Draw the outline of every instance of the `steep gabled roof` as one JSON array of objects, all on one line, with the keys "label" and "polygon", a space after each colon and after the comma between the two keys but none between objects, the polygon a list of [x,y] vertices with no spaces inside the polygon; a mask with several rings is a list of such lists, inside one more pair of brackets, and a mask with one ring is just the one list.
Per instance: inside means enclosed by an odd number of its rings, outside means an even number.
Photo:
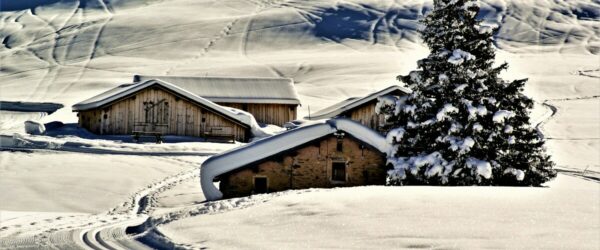
[{"label": "steep gabled roof", "polygon": [[352,110],[365,104],[377,99],[377,97],[387,95],[397,91],[407,94],[413,92],[406,88],[394,85],[384,89],[370,94],[364,97],[352,97],[330,106],[320,110],[304,118],[310,120],[317,120],[331,118],[335,117],[348,111]]},{"label": "steep gabled roof", "polygon": [[222,115],[225,118],[245,127],[251,127],[247,119],[209,100],[196,95],[186,90],[167,82],[156,79],[152,79],[140,83],[128,84],[124,84],[78,103],[72,106],[72,110],[76,112],[99,108],[107,105],[113,102],[120,100],[137,92],[152,86],[159,86],[164,88],[191,101],[200,105],[207,109]]},{"label": "steep gabled roof", "polygon": [[329,120],[323,123],[317,123],[301,127],[257,141],[247,144],[246,145],[211,157],[202,164],[201,171],[201,184],[203,192],[207,200],[214,200],[222,198],[222,193],[214,186],[213,181],[215,177],[232,171],[261,161],[269,157],[291,149],[293,149],[329,135],[331,135],[338,131],[342,131],[382,152],[387,154],[391,148],[383,136],[359,123],[345,118],[338,118]]},{"label": "steep gabled roof", "polygon": [[170,83],[209,100],[221,103],[260,103],[283,104],[299,105],[300,101],[294,86],[293,80],[289,78],[246,78],[224,77],[203,77],[181,76],[157,76],[135,75],[134,82],[142,82],[151,79],[159,79]]}]

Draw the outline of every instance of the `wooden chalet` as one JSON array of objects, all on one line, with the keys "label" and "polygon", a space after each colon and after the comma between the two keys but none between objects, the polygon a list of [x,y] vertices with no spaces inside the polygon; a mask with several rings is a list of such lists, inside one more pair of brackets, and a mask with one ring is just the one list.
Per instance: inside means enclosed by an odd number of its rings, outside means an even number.
[{"label": "wooden chalet", "polygon": [[297,119],[297,108],[300,104],[299,98],[296,92],[293,80],[288,78],[244,78],[222,77],[203,77],[181,76],[156,76],[134,75],[133,82],[141,82],[152,79],[160,79],[163,81],[168,82],[201,97],[223,106],[231,107],[251,113],[255,118],[258,123],[270,124],[281,126],[287,122]]},{"label": "wooden chalet", "polygon": [[78,112],[80,126],[96,134],[105,135],[136,135],[145,134],[156,135],[158,140],[160,135],[171,135],[226,138],[241,141],[247,141],[250,136],[250,126],[249,121],[237,113],[170,83],[155,79],[151,79],[143,82],[124,84],[76,104],[72,108],[74,112]]},{"label": "wooden chalet", "polygon": [[389,95],[398,96],[402,96],[412,92],[410,90],[396,85],[391,86],[363,97],[352,97],[318,111],[304,118],[308,120],[317,120],[334,118],[339,117],[343,117],[351,119],[360,123],[374,130],[382,132],[382,127],[385,123],[383,115],[378,115],[375,110],[378,99],[378,97]]}]

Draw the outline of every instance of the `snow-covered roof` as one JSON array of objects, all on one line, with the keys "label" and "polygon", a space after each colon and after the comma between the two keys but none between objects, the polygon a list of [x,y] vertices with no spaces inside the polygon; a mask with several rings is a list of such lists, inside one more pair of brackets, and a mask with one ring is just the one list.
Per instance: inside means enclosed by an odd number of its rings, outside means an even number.
[{"label": "snow-covered roof", "polygon": [[289,78],[255,78],[217,77],[168,76],[157,76],[135,75],[133,81],[136,82],[141,82],[152,79],[159,79],[168,82],[204,98],[214,102],[227,103],[257,103],[286,104],[299,105],[300,101],[294,86],[293,80]]},{"label": "snow-covered roof", "polygon": [[354,109],[372,101],[377,99],[377,97],[390,94],[394,92],[399,91],[406,94],[411,93],[411,90],[397,85],[394,85],[381,90],[370,94],[364,97],[352,97],[330,106],[320,110],[303,118],[310,120],[315,120],[331,118],[335,117],[348,111]]},{"label": "snow-covered roof", "polygon": [[214,186],[213,182],[214,178],[220,175],[258,162],[276,154],[293,149],[313,141],[332,134],[338,131],[342,131],[359,140],[375,148],[383,153],[389,152],[389,145],[383,136],[363,125],[354,121],[344,118],[330,119],[323,123],[315,123],[301,127],[257,141],[250,143],[238,148],[211,157],[202,164],[201,171],[201,184],[203,192],[207,200],[214,200],[222,198],[222,193]]},{"label": "snow-covered roof", "polygon": [[251,126],[246,118],[239,114],[238,114],[211,101],[199,96],[173,84],[156,79],[151,79],[140,83],[128,84],[124,84],[71,106],[73,111],[83,111],[102,107],[108,104],[131,95],[148,87],[157,85],[163,87],[204,107],[212,111],[220,114],[224,117],[234,122],[247,127]]}]

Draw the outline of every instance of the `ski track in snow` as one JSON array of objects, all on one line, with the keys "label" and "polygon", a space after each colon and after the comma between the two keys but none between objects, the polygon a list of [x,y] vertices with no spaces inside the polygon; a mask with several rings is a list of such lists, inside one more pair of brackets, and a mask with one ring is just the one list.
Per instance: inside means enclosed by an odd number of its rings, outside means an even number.
[{"label": "ski track in snow", "polygon": [[218,35],[213,37],[204,47],[200,49],[200,53],[196,55],[192,58],[187,60],[183,60],[183,61],[172,66],[165,71],[165,75],[171,75],[174,70],[178,67],[184,65],[188,65],[193,62],[198,60],[202,57],[206,55],[213,46],[220,40],[230,35],[230,33],[233,27],[241,18],[237,18],[232,21],[226,24],[226,26],[220,31]]},{"label": "ski track in snow", "polygon": [[589,70],[579,70],[574,73],[574,74],[578,75],[585,76],[593,78],[600,78],[600,69],[591,69]]},{"label": "ski track in snow", "polygon": [[[36,14],[34,9],[28,9],[22,12],[19,18],[27,14],[29,16],[38,20],[44,24],[51,32],[36,37],[29,43],[14,48],[9,46],[6,47],[12,50],[17,49],[28,52],[41,61],[46,63],[47,67],[27,71],[42,70],[46,71],[39,81],[33,87],[28,99],[43,99],[48,98],[49,89],[57,79],[63,67],[76,67],[81,69],[75,79],[65,86],[53,96],[50,98],[56,98],[66,92],[78,81],[83,77],[84,73],[90,62],[96,55],[98,47],[98,42],[106,25],[112,20],[113,13],[111,3],[98,0],[98,2],[103,8],[108,17],[103,18],[103,21],[98,21],[98,17],[93,17],[89,21],[85,13],[87,9],[83,9],[76,5],[59,29],[55,27],[48,21]],[[68,65],[69,55],[71,51],[71,47],[81,30],[85,27],[94,27],[89,25],[94,25],[99,28],[95,37],[91,42],[90,49],[86,55],[70,58],[70,61],[76,61],[85,58],[83,65]],[[48,57],[38,55],[30,46],[41,46],[45,43],[50,43]],[[60,39],[66,39],[65,45],[59,45]],[[23,73],[28,71],[13,72],[13,74]],[[69,25],[76,18],[75,24]],[[98,26],[98,22],[101,22]],[[4,76],[10,76],[11,74]]]},{"label": "ski track in snow", "polygon": [[543,100],[540,104],[550,110],[550,114],[546,117],[542,119],[543,120],[534,126],[543,139],[548,140],[600,140],[600,138],[587,137],[585,138],[561,138],[549,137],[545,135],[544,131],[543,126],[549,121],[557,114],[558,114],[559,108],[555,105],[550,104],[549,102],[557,102],[572,101],[583,100],[596,99],[600,98],[600,95],[596,95],[592,96],[579,97],[569,98],[565,98],[549,99]]},{"label": "ski track in snow", "polygon": [[[157,196],[183,182],[199,175],[199,167],[193,167],[148,185],[133,194],[129,201],[117,206],[103,214],[72,216],[68,218],[58,217],[56,219],[37,222],[29,222],[25,224],[7,226],[0,228],[0,233],[14,228],[27,229],[28,234],[35,233],[31,236],[21,236],[13,237],[6,235],[0,238],[0,249],[20,247],[41,247],[67,249],[78,249],[82,248],[97,249],[151,249],[136,241],[132,236],[125,233],[127,227],[140,225],[147,221],[154,208]],[[163,160],[175,162],[186,165],[199,165],[199,163],[175,158],[162,158]]]},{"label": "ski track in snow", "polygon": [[[540,104],[542,105],[550,111],[539,123],[534,126],[540,135],[544,140],[554,140],[575,141],[596,140],[600,140],[600,138],[558,138],[550,137],[546,136],[543,128],[544,124],[545,124],[558,114],[559,110],[557,106],[548,102],[555,102],[583,100],[594,99],[600,98],[600,94],[595,96],[581,97],[571,98],[549,99],[544,100]],[[595,171],[586,169],[582,170],[569,168],[569,166],[557,166],[556,168],[557,172],[563,174],[589,181],[600,183],[600,172]]]},{"label": "ski track in snow", "polygon": [[256,1],[252,0],[246,0],[258,6],[251,14],[248,18],[242,34],[239,49],[241,55],[247,60],[254,64],[266,67],[270,71],[277,77],[285,77],[283,73],[275,68],[274,66],[267,64],[258,62],[250,58],[247,47],[249,38],[254,20],[254,18],[262,12],[267,10],[271,8],[282,6],[286,1],[279,1],[281,2],[274,1],[270,1],[260,0]]}]

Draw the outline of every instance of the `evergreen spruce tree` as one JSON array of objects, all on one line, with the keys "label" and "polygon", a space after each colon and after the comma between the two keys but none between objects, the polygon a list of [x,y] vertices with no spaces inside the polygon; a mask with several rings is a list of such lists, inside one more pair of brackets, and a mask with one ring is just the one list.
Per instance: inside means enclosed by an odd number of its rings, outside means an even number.
[{"label": "evergreen spruce tree", "polygon": [[504,81],[498,75],[509,66],[505,63],[494,68],[495,50],[493,44],[493,34],[498,29],[482,25],[482,21],[476,18],[479,8],[475,0],[434,0],[434,10],[422,21],[425,27],[420,33],[430,50],[430,56],[418,61],[418,70],[397,78],[413,90],[411,94],[395,101],[393,105],[380,104],[380,111],[385,113],[392,128],[388,135],[388,141],[394,145],[394,150],[387,160],[394,168],[388,172],[388,184],[491,185],[526,185],[537,186],[555,177],[554,164],[545,153],[543,139],[530,124],[529,112],[534,102],[522,93],[526,80]]}]

